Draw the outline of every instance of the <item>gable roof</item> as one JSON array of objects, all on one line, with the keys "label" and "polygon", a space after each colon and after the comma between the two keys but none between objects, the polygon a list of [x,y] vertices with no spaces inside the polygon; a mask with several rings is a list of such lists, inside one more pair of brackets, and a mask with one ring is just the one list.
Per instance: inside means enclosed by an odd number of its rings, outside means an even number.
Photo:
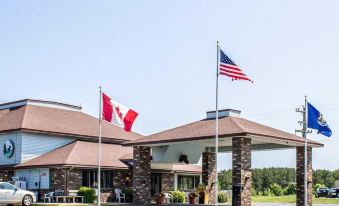
[{"label": "gable roof", "polygon": [[[147,137],[124,143],[126,145],[132,146],[135,145],[147,145],[189,141],[196,140],[202,140],[215,138],[215,119],[204,119],[199,121],[198,121],[167,130],[148,136]],[[263,138],[265,137],[275,139],[279,141],[288,141],[293,143],[304,144],[304,138],[267,126],[251,121],[239,117],[227,116],[219,119],[219,138],[232,137],[257,136]],[[310,147],[323,146],[322,144],[311,140],[308,141]]]},{"label": "gable roof", "polygon": [[[15,166],[13,167],[18,169],[21,168],[44,167],[54,167],[61,166],[66,167],[91,168],[97,168],[98,162],[98,143],[94,142],[90,142],[82,141],[78,140],[67,145],[61,147],[54,150],[41,155],[28,161]],[[102,144],[102,153],[101,166],[102,168],[117,169],[128,169],[128,165],[123,162],[133,160],[133,147],[125,147],[120,145],[114,144]],[[173,164],[172,168],[168,171],[184,172],[188,172],[201,173],[202,169],[201,166],[189,164]]]},{"label": "gable roof", "polygon": [[[98,118],[89,115],[81,111],[75,111],[57,108],[33,105],[26,105],[0,110],[0,132],[6,132],[16,130],[24,130],[32,132],[55,134],[56,135],[63,135],[95,140],[98,139]],[[110,123],[102,121],[102,133],[103,141],[117,141],[123,142],[127,140],[133,140],[144,137],[142,135],[132,132],[126,132],[124,129]]]},{"label": "gable roof", "polygon": [[[47,166],[64,166],[87,167],[97,167],[98,163],[98,143],[92,142],[78,141],[69,144],[61,147],[30,160],[14,167],[19,168],[30,167]],[[128,147],[124,147],[120,145],[114,144],[102,144],[102,154],[101,164],[103,168],[111,168],[124,169],[129,167],[121,161],[120,158],[129,154],[132,154],[134,148]]]}]

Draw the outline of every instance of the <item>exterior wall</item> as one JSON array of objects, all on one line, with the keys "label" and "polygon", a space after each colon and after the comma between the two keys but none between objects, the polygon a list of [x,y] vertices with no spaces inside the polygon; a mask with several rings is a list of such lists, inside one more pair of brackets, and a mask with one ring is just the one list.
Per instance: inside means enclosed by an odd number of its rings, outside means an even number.
[{"label": "exterior wall", "polygon": [[113,173],[113,192],[116,188],[120,189],[131,188],[133,183],[133,173],[132,169],[127,169],[129,170],[114,170]]},{"label": "exterior wall", "polygon": [[202,182],[206,187],[208,198],[208,203],[211,204],[215,204],[215,199],[216,201],[215,194],[215,183],[214,185],[216,172],[215,163],[215,153],[208,152],[204,152],[202,155]]},{"label": "exterior wall", "polygon": [[174,191],[175,189],[175,174],[173,173],[162,173],[161,176],[161,192],[165,192]]},{"label": "exterior wall", "polygon": [[151,201],[151,150],[149,147],[137,146],[133,148],[133,203],[136,204],[150,205]]},{"label": "exterior wall", "polygon": [[75,140],[72,138],[56,136],[36,134],[34,134],[23,132],[12,132],[8,133],[0,134],[0,143],[1,149],[6,141],[10,140],[14,143],[14,147],[15,151],[13,156],[7,159],[2,153],[0,156],[0,165],[13,165],[22,163],[39,156],[45,153],[70,143]]},{"label": "exterior wall", "polygon": [[[304,186],[304,176],[305,162],[304,153],[305,155],[304,147],[297,147],[296,150],[296,175],[297,189],[296,187],[297,193],[297,206],[304,206],[305,198],[304,191],[305,193]],[[313,177],[312,164],[312,148],[309,147],[307,151],[307,164],[308,174],[307,178],[308,184],[308,201],[307,205],[312,206],[312,181]]]},{"label": "exterior wall", "polygon": [[65,178],[65,174],[66,174],[64,170],[55,168],[50,170],[51,183],[50,188],[52,190],[65,190],[65,182],[66,184]]},{"label": "exterior wall", "polygon": [[21,163],[22,145],[22,133],[20,132],[12,132],[8,133],[0,134],[0,148],[2,148],[3,148],[4,143],[8,140],[12,141],[14,144],[14,153],[12,157],[8,158],[3,155],[3,150],[1,149],[0,152],[1,152],[0,157],[0,165],[12,165]]},{"label": "exterior wall", "polygon": [[233,198],[236,198],[236,206],[251,206],[251,183],[252,179],[251,162],[251,139],[247,138],[242,138],[236,137],[232,139],[232,153],[233,169],[232,171],[233,187],[243,187],[243,192],[233,193]]},{"label": "exterior wall", "polygon": [[82,170],[77,169],[73,169],[73,170],[68,171],[68,175],[67,179],[68,185],[68,190],[79,190],[79,189],[82,185]]},{"label": "exterior wall", "polygon": [[21,162],[25,162],[29,160],[39,156],[45,153],[70,143],[74,141],[76,139],[66,137],[56,136],[37,134],[26,133],[22,133],[22,157]]},{"label": "exterior wall", "polygon": [[[163,157],[161,158],[157,157],[152,160],[152,162],[163,162],[165,163],[172,162],[174,163],[179,162],[180,155],[183,154],[187,155],[190,164],[196,164],[200,161],[201,153],[205,150],[205,146],[197,144],[189,143],[191,144],[183,143],[179,143],[181,144],[169,145],[168,147],[164,147],[158,148],[154,150],[154,154],[152,153],[153,157],[159,155]],[[190,148],[189,150],[186,148]]]}]

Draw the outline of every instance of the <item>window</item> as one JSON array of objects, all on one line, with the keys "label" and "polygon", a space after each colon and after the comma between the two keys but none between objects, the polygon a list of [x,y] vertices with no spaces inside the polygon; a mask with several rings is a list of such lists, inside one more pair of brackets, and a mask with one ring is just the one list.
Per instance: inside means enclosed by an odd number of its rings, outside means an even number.
[{"label": "window", "polygon": [[0,183],[0,190],[2,190],[6,189],[5,184],[6,183]]},{"label": "window", "polygon": [[[83,184],[81,185],[94,188],[97,188],[97,171],[95,170],[83,170]],[[113,188],[113,171],[111,170],[102,170],[101,173],[101,188]]]},{"label": "window", "polygon": [[6,183],[5,184],[5,189],[10,190],[15,190],[18,189],[14,186],[10,184]]},{"label": "window", "polygon": [[185,191],[195,190],[198,185],[200,182],[200,176],[190,176],[178,175],[178,190]]}]

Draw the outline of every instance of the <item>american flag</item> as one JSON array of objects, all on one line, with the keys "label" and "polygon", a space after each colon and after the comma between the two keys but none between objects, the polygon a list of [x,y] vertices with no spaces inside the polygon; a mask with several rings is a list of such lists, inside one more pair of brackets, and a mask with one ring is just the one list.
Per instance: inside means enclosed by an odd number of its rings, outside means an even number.
[{"label": "american flag", "polygon": [[219,74],[221,75],[225,75],[232,78],[232,80],[247,80],[253,82],[230,58],[220,49],[220,57]]}]

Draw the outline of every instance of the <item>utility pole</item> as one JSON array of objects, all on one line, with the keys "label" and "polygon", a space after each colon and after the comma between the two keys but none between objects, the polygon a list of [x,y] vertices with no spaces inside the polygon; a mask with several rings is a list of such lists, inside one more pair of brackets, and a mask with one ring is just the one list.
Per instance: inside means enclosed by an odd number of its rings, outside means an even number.
[{"label": "utility pole", "polygon": [[305,197],[304,201],[304,205],[307,206],[308,204],[308,192],[307,194],[308,188],[308,174],[307,176],[308,170],[308,164],[307,155],[308,151],[307,140],[307,134],[313,132],[310,130],[308,130],[308,126],[307,124],[308,122],[307,117],[308,119],[307,110],[307,96],[305,96],[305,104],[298,108],[296,108],[296,112],[301,113],[302,115],[302,121],[298,121],[298,122],[302,128],[301,130],[295,130],[295,133],[301,133],[303,138],[305,139],[304,150],[304,197]]}]

